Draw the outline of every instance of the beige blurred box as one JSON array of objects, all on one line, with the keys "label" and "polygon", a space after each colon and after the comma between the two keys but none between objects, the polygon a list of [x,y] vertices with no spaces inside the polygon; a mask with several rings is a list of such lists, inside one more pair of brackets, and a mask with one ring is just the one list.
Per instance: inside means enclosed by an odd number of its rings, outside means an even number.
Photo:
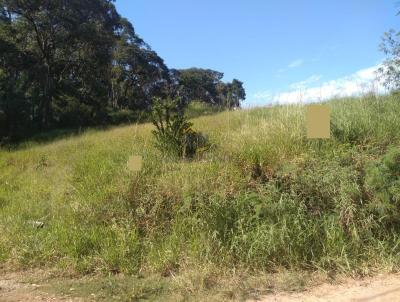
[{"label": "beige blurred box", "polygon": [[139,156],[136,155],[132,156],[128,159],[127,166],[130,171],[135,172],[140,171],[142,168],[142,156]]},{"label": "beige blurred box", "polygon": [[330,108],[325,105],[308,105],[306,114],[307,132],[307,138],[312,139],[318,139],[316,138],[326,139],[330,138]]}]

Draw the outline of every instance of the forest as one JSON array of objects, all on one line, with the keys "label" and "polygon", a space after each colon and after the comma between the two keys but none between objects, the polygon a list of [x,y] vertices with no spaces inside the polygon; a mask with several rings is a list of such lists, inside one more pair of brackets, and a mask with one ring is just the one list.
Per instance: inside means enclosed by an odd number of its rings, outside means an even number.
[{"label": "forest", "polygon": [[180,97],[186,104],[195,99],[222,108],[238,107],[246,95],[241,81],[235,79],[231,82],[223,82],[224,73],[208,69],[192,68],[182,70],[169,68],[161,57],[136,33],[133,25],[118,13],[112,0],[0,0],[0,141],[10,141],[23,139],[36,133],[55,129],[76,128],[115,124],[147,120],[148,113],[151,109],[154,97]]}]

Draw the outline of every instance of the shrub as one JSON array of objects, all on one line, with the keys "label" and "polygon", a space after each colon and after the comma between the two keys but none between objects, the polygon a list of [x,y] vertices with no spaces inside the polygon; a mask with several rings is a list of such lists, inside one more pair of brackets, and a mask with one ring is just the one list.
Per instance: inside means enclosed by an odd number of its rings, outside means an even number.
[{"label": "shrub", "polygon": [[148,121],[148,117],[146,113],[145,112],[135,111],[127,109],[117,110],[110,109],[108,113],[109,118],[109,122],[114,125],[125,124],[136,123],[140,123],[146,121]]},{"label": "shrub", "polygon": [[164,155],[176,157],[191,158],[198,152],[203,151],[208,148],[207,138],[200,133],[193,130],[192,125],[187,119],[184,114],[185,103],[179,98],[174,99],[170,98],[163,100],[159,98],[154,98],[151,117],[152,121],[156,128],[153,132],[155,139],[155,145]]},{"label": "shrub", "polygon": [[400,149],[396,148],[390,148],[386,154],[378,161],[380,162],[370,165],[366,170],[366,186],[370,191],[375,193],[372,201],[369,207],[382,221],[390,224],[395,223],[400,224],[400,215],[398,214],[400,209]]}]

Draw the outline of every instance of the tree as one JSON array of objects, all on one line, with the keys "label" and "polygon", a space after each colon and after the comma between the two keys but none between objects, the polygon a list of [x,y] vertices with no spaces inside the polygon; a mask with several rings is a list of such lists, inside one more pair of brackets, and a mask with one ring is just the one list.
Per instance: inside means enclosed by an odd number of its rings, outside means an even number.
[{"label": "tree", "polygon": [[11,18],[13,17],[4,10],[1,10],[0,17],[0,138],[4,136],[12,137],[17,135],[25,129],[30,118],[32,108],[32,104],[30,100],[26,99],[26,95],[31,87],[31,80],[34,74],[34,68],[29,68],[35,65],[35,59],[22,49],[17,47],[15,43],[18,36],[11,26]]},{"label": "tree", "polygon": [[240,102],[245,99],[246,95],[243,87],[243,83],[236,79],[235,79],[230,83],[224,83],[222,80],[224,74],[220,72],[208,69],[190,68],[191,69],[179,70],[173,70],[176,85],[179,87],[180,96],[183,96],[187,101],[194,100],[200,100],[207,103],[228,108],[240,107]]},{"label": "tree", "polygon": [[179,83],[185,88],[186,94],[186,98],[190,100],[201,100],[208,103],[213,104],[218,104],[218,97],[216,87],[223,77],[223,73],[216,71],[208,69],[190,68],[191,69],[179,70]]},{"label": "tree", "polygon": [[19,137],[54,128],[79,127],[110,123],[118,113],[130,112],[141,113],[150,111],[154,97],[180,99],[185,104],[192,100],[201,100],[210,104],[230,107],[237,106],[245,95],[242,85],[239,81],[228,84],[222,82],[223,73],[208,69],[193,68],[186,70],[168,69],[162,58],[142,39],[137,35],[132,24],[118,14],[112,0],[0,0],[0,137]]},{"label": "tree", "polygon": [[[383,67],[379,68],[378,72],[384,80],[384,84],[388,89],[392,88],[396,89],[400,89],[400,32],[396,32],[396,31],[392,29],[388,32],[384,33],[380,47],[383,52],[387,55],[387,59],[383,63]],[[396,15],[400,15],[400,11],[398,11]]]},{"label": "tree", "polygon": [[113,58],[114,63],[112,71],[112,104],[114,108],[144,109],[149,108],[153,96],[158,96],[168,81],[169,77],[168,69],[163,60],[136,34],[133,27],[126,19],[121,19],[122,26],[114,53]]},{"label": "tree", "polygon": [[400,89],[400,33],[393,30],[391,30],[384,34],[383,40],[381,45],[381,49],[388,57],[384,62],[382,67],[379,70],[379,71],[385,82],[384,83],[387,88]]},{"label": "tree", "polygon": [[100,0],[68,1],[58,0],[2,0],[2,10],[11,17],[11,25],[18,34],[17,47],[23,46],[28,53],[36,59],[36,74],[35,81],[39,88],[38,121],[41,129],[47,129],[52,121],[52,105],[56,98],[64,94],[84,97],[85,101],[91,100],[93,108],[98,109],[97,99],[102,96],[101,89],[106,82],[104,76],[110,73],[105,70],[109,64],[114,34],[119,25],[119,18],[112,1]]},{"label": "tree", "polygon": [[246,98],[246,95],[245,90],[243,87],[243,83],[237,79],[233,79],[233,81],[232,82],[227,84],[227,90],[225,98],[226,98],[226,106],[229,108],[240,107],[240,102]]}]

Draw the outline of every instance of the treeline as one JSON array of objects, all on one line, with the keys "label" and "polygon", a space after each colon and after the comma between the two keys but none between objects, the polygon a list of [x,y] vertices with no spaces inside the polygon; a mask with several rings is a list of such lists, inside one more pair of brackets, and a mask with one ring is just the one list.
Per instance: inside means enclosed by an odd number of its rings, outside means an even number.
[{"label": "treeline", "polygon": [[234,80],[230,83],[222,82],[223,74],[217,71],[194,68],[185,70],[169,69],[159,55],[136,33],[132,24],[118,14],[112,0],[0,0],[0,138],[20,138],[36,132],[56,128],[82,127],[117,123],[125,113],[141,115],[151,109],[153,97],[181,97],[184,101],[199,100],[218,106],[230,108],[240,105],[240,101],[246,99],[242,81]]}]

